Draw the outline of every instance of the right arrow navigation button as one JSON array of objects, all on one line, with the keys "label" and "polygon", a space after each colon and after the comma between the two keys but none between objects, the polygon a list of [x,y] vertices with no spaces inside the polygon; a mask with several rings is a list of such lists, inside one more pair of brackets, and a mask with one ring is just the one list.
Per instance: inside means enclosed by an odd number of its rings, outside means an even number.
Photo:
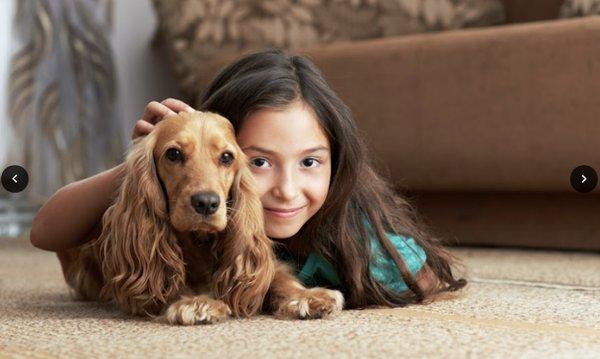
[{"label": "right arrow navigation button", "polygon": [[587,193],[592,191],[596,186],[598,181],[598,177],[596,171],[590,166],[582,165],[577,167],[571,172],[570,181],[572,187],[577,191],[581,193]]}]

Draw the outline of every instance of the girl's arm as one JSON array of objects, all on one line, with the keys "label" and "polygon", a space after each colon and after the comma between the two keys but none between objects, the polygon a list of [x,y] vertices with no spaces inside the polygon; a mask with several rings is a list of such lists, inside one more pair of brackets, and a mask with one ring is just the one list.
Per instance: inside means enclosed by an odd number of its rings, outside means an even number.
[{"label": "girl's arm", "polygon": [[101,221],[102,216],[111,203],[113,197],[119,186],[119,182],[123,175],[124,165],[121,164],[111,169],[96,175],[70,184],[58,190],[41,208],[34,219],[30,233],[30,240],[33,245],[41,249],[53,251],[60,251],[83,244],[87,240],[92,239],[87,236]]},{"label": "girl's arm", "polygon": [[[35,216],[30,233],[30,241],[37,248],[53,251],[62,251],[82,244],[96,237],[100,233],[102,216],[111,204],[124,174],[124,163],[94,176],[70,184],[60,189],[46,202]],[[155,123],[159,121],[166,115],[181,111],[194,111],[191,107],[180,101],[172,99],[168,99],[160,103],[154,101],[148,104],[141,119],[137,121],[133,132],[132,139],[150,133]]]}]

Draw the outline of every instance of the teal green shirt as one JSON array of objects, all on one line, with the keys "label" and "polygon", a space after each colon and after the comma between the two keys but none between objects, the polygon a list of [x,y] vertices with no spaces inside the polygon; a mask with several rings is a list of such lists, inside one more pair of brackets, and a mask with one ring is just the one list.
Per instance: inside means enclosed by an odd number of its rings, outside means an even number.
[{"label": "teal green shirt", "polygon": [[[401,292],[407,290],[408,288],[393,260],[379,242],[369,222],[365,218],[364,223],[366,227],[370,242],[371,256],[370,268],[372,277],[380,283],[395,292]],[[309,255],[306,261],[297,273],[298,278],[307,286],[339,286],[341,283],[334,267],[325,259],[319,254],[313,251]],[[427,258],[425,251],[412,238],[386,232],[390,241],[404,260],[413,276],[421,269]],[[290,262],[294,267],[298,268],[293,258],[289,255],[280,255],[280,259]]]}]

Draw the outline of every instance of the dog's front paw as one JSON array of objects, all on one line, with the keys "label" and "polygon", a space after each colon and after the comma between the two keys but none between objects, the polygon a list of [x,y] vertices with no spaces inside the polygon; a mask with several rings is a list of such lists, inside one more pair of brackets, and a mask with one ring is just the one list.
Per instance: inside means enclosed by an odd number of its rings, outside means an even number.
[{"label": "dog's front paw", "polygon": [[215,323],[226,319],[231,315],[231,311],[227,304],[220,300],[216,300],[204,295],[191,297],[185,296],[170,305],[163,316],[167,323],[172,324],[186,325],[207,324]]},{"label": "dog's front paw", "polygon": [[344,299],[342,293],[336,290],[331,290],[323,288],[312,288],[302,290],[299,294],[283,300],[275,311],[275,316],[279,318],[288,319],[312,319],[325,318],[331,315],[336,314],[342,310],[344,303]]}]

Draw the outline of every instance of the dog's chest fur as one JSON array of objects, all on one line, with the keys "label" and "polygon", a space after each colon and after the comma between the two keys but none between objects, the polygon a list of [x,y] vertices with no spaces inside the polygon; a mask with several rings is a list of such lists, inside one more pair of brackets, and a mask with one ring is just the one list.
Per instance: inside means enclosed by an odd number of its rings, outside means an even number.
[{"label": "dog's chest fur", "polygon": [[186,270],[186,285],[191,289],[198,293],[207,292],[211,290],[212,275],[215,269],[216,260],[212,252],[213,241],[214,239],[205,234],[183,233],[178,234],[178,242],[181,248]]}]

